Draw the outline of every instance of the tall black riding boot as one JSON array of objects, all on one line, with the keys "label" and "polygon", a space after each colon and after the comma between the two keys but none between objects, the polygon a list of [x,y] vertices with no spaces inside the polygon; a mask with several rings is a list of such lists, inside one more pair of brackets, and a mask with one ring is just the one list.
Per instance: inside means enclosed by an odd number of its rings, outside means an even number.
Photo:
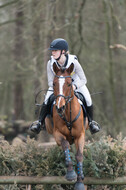
[{"label": "tall black riding boot", "polygon": [[87,106],[87,112],[89,124],[89,128],[91,133],[92,134],[96,133],[100,131],[100,127],[98,123],[93,120],[93,105],[89,106]]},{"label": "tall black riding boot", "polygon": [[32,123],[31,127],[30,125],[30,130],[38,134],[41,130],[41,126],[44,124],[44,121],[47,115],[48,111],[48,104],[47,106],[44,102],[43,104],[40,112],[39,120],[36,121]]}]

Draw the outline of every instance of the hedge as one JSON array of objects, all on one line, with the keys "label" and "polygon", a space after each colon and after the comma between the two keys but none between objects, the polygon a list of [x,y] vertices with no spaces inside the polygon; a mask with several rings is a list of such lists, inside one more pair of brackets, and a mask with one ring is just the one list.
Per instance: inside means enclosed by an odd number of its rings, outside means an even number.
[{"label": "hedge", "polygon": [[[64,154],[60,147],[56,146],[50,148],[45,150],[37,141],[33,139],[27,138],[27,143],[21,143],[20,145],[16,146],[11,145],[1,137],[0,142],[0,175],[20,176],[65,176],[66,170],[64,159]],[[84,150],[84,156],[83,163],[84,165],[83,170],[86,177],[108,178],[114,178],[119,177],[126,176],[126,139],[122,139],[120,135],[117,139],[114,139],[109,136],[107,137],[103,137],[98,141],[86,143]],[[73,185],[64,185],[33,185],[31,190],[38,190],[40,189],[49,190],[53,189],[71,190],[73,189]],[[101,190],[99,189],[105,190],[109,189],[110,190],[125,190],[126,186],[96,186],[93,185],[87,188],[93,190]],[[13,190],[25,190],[27,186],[21,185],[14,184],[16,185],[0,185],[0,189]],[[74,144],[71,148],[71,155],[75,169],[76,169],[75,148]]]}]

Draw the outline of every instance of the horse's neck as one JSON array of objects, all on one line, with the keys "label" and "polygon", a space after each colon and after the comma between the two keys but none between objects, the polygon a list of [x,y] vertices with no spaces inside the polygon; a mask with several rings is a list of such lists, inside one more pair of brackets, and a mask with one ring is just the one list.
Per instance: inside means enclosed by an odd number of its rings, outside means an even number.
[{"label": "horse's neck", "polygon": [[74,94],[73,100],[71,102],[71,107],[73,108],[77,108],[75,107],[79,106],[79,103],[77,98]]},{"label": "horse's neck", "polygon": [[80,108],[80,106],[77,98],[74,94],[73,96],[73,99],[69,102],[66,110],[66,114],[69,114],[70,112],[70,111],[75,114],[77,114]]}]

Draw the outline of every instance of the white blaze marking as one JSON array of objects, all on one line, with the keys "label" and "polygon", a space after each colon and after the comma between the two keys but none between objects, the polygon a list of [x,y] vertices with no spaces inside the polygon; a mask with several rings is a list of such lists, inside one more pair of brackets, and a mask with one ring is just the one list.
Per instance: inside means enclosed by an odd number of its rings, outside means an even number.
[{"label": "white blaze marking", "polygon": [[[63,87],[65,82],[65,78],[59,78],[59,94],[62,95],[63,95]],[[58,107],[59,109],[60,102],[62,97],[59,97],[58,103]],[[61,77],[62,77],[62,76],[61,75]]]}]

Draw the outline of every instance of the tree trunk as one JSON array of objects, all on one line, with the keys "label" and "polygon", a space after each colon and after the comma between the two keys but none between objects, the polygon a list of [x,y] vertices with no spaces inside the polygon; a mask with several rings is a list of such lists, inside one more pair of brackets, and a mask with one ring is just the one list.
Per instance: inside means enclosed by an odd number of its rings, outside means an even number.
[{"label": "tree trunk", "polygon": [[113,112],[112,116],[110,113],[111,117],[111,120],[113,117],[114,125],[116,125],[117,117],[118,119],[117,106],[115,94],[115,90],[114,75],[114,66],[113,59],[112,50],[110,48],[112,38],[111,34],[112,30],[111,32],[111,26],[109,20],[107,9],[107,2],[105,0],[103,1],[104,5],[105,20],[106,22],[106,43],[107,47],[108,59],[108,80],[110,88],[111,98],[111,100],[110,100],[112,103],[112,114]]},{"label": "tree trunk", "polygon": [[42,72],[42,66],[41,68],[42,61],[40,53],[41,51],[39,50],[43,47],[40,47],[40,25],[41,25],[40,21],[40,17],[35,17],[36,14],[36,10],[38,10],[39,2],[41,2],[37,0],[33,0],[32,3],[32,10],[33,14],[32,15],[33,24],[32,33],[33,39],[32,48],[33,52],[34,68],[35,71],[34,76],[35,77],[34,82],[35,92],[39,92],[37,91],[40,90],[41,83],[39,78],[39,74],[40,76]]},{"label": "tree trunk", "polygon": [[15,74],[14,87],[14,119],[24,119],[24,110],[23,94],[23,90],[22,77],[21,73],[19,68],[21,67],[23,63],[22,64],[23,56],[23,50],[24,44],[22,36],[23,34],[23,25],[24,27],[23,18],[23,14],[22,3],[20,0],[17,4],[16,17],[15,34],[15,41],[14,56],[15,60],[14,67]]}]

